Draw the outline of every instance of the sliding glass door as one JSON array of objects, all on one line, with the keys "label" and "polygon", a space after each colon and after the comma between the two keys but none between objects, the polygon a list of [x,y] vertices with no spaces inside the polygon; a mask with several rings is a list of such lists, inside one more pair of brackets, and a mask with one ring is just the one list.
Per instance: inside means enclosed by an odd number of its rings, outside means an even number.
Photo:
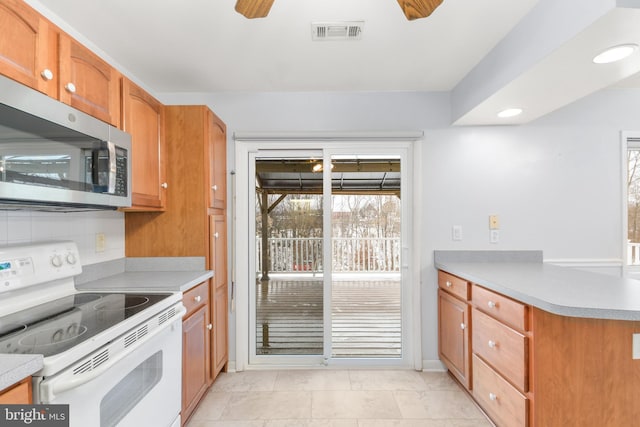
[{"label": "sliding glass door", "polygon": [[406,365],[407,357],[406,329],[407,281],[403,280],[406,251],[406,217],[402,197],[406,149],[366,147],[351,152],[334,145],[312,150],[259,150],[249,153],[249,171],[252,175],[249,206],[254,206],[249,224],[251,265],[249,292],[249,363],[278,365],[359,364]]}]

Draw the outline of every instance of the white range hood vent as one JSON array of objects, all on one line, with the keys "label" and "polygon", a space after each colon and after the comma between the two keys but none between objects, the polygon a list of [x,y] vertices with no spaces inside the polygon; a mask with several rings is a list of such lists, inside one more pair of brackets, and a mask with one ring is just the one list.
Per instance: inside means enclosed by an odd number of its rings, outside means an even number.
[{"label": "white range hood vent", "polygon": [[333,22],[312,22],[312,41],[338,40],[360,40],[364,23],[364,21],[337,21]]}]

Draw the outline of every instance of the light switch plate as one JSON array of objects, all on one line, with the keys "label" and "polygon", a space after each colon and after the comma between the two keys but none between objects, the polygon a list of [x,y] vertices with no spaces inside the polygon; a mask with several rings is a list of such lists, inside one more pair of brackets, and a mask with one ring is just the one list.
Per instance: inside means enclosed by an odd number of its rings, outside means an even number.
[{"label": "light switch plate", "polygon": [[640,333],[635,333],[633,334],[632,335],[632,359],[640,359]]},{"label": "light switch plate", "polygon": [[452,240],[457,241],[461,241],[462,239],[462,226],[460,225],[454,225],[452,228]]},{"label": "light switch plate", "polygon": [[492,231],[493,230],[499,229],[499,219],[498,215],[490,215],[489,218],[489,227]]}]

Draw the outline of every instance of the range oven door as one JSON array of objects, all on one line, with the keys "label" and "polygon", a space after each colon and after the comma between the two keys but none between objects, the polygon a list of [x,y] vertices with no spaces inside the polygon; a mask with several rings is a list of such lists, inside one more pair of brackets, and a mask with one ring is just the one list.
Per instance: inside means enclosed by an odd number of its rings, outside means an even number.
[{"label": "range oven door", "polygon": [[181,400],[181,359],[182,351],[181,315],[151,332],[154,336],[148,337],[139,345],[131,345],[132,350],[121,352],[101,363],[106,356],[105,348],[94,352],[91,356],[55,375],[35,381],[34,388],[37,403],[69,404],[70,427],[84,427],[88,426],[103,427],[135,427],[150,426],[167,427],[179,424],[179,416]]}]

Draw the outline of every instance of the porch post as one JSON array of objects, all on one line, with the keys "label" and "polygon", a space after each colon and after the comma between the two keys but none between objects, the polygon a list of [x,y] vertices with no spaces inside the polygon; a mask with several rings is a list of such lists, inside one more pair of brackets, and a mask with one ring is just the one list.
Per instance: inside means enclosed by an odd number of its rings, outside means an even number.
[{"label": "porch post", "polygon": [[268,203],[268,194],[265,190],[260,193],[262,198],[261,203],[261,212],[262,226],[261,233],[262,237],[261,241],[262,257],[261,263],[262,265],[262,274],[261,281],[269,281],[269,259],[268,228],[268,214],[269,210]]}]

